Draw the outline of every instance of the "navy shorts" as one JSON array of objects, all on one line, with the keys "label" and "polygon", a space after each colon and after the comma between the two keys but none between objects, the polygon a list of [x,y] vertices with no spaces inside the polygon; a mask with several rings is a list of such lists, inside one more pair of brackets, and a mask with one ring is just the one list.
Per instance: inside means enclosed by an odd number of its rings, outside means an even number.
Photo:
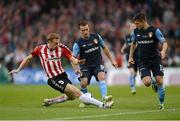
[{"label": "navy shorts", "polygon": [[61,73],[63,74],[60,74],[52,78],[48,79],[48,85],[49,85],[54,89],[60,91],[62,93],[64,93],[64,91],[66,87],[67,84],[69,84],[67,83],[72,84],[70,80],[69,81],[68,77],[66,73]]},{"label": "navy shorts", "polygon": [[136,73],[138,70],[138,64],[136,62],[133,64],[128,63],[127,68],[133,68]]},{"label": "navy shorts", "polygon": [[81,78],[85,78],[85,76],[88,80],[88,84],[90,84],[91,77],[94,76],[95,76],[97,82],[98,80],[99,82],[97,75],[98,77],[98,73],[100,72],[104,72],[105,74],[105,70],[104,65],[101,65],[97,66],[85,68],[82,68],[81,70],[82,74]]},{"label": "navy shorts", "polygon": [[151,76],[151,72],[152,72],[154,77],[159,76],[164,76],[164,71],[163,66],[161,60],[162,59],[148,59],[150,60],[146,60],[142,62],[139,62],[139,69],[141,77],[141,79],[147,76]]}]

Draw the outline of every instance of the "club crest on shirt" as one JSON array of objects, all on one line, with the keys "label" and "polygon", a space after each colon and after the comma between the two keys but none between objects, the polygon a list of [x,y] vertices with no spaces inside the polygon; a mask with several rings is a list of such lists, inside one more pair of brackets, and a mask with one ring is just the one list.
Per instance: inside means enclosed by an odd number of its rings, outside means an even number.
[{"label": "club crest on shirt", "polygon": [[94,39],[93,41],[96,45],[98,43],[97,39]]},{"label": "club crest on shirt", "polygon": [[82,44],[82,47],[86,47],[85,43],[83,46]]},{"label": "club crest on shirt", "polygon": [[152,38],[153,34],[154,33],[150,32],[148,34],[149,38]]}]

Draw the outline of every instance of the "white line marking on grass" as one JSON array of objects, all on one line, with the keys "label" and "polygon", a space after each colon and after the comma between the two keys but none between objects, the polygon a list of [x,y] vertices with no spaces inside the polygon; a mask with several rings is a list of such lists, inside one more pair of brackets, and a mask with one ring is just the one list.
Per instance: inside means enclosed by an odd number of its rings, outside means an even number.
[{"label": "white line marking on grass", "polygon": [[[71,117],[59,118],[53,120],[72,120],[75,119],[73,120],[82,119],[87,119],[96,118],[107,117],[112,116],[125,115],[134,114],[132,115],[137,114],[150,113],[161,112],[161,110],[146,110],[148,111],[143,111],[129,112],[121,112],[115,113],[101,114],[97,115],[83,116],[75,116]],[[178,109],[164,109],[166,110],[162,110],[165,111],[175,111]]]}]

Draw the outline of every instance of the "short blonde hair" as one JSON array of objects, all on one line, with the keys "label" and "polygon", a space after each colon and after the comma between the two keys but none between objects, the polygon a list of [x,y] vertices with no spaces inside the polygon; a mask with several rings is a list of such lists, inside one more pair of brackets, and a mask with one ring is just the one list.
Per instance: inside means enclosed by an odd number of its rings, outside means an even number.
[{"label": "short blonde hair", "polygon": [[60,35],[56,33],[51,33],[47,35],[47,41],[52,41],[54,39],[60,39]]}]

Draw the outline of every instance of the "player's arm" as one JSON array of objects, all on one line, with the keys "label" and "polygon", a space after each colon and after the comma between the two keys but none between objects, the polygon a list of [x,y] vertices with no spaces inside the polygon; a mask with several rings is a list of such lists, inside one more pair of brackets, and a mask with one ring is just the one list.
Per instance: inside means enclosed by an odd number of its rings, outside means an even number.
[{"label": "player's arm", "polygon": [[[77,43],[74,43],[73,48],[73,56],[77,58],[79,56],[80,50],[80,49]],[[79,66],[74,64],[71,62],[72,67],[76,74],[78,75],[78,74],[82,75],[82,71],[81,73]]]},{"label": "player's arm", "polygon": [[110,52],[110,51],[106,45],[105,45],[103,49],[104,52],[108,58],[111,62],[114,67],[117,68],[118,67],[116,62],[113,58],[111,53]]},{"label": "player's arm", "polygon": [[112,56],[112,54],[111,54],[109,49],[100,35],[98,34],[100,45],[103,49],[104,52],[114,67],[117,68],[118,66],[116,62]]},{"label": "player's arm", "polygon": [[161,54],[161,58],[164,59],[165,57],[168,46],[167,42],[164,37],[160,30],[158,28],[155,33],[155,34],[158,39],[161,44],[162,42],[162,49],[160,53]]},{"label": "player's arm", "polygon": [[133,55],[136,48],[136,42],[132,42],[130,49],[129,59],[129,63],[135,64],[134,63]]},{"label": "player's arm", "polygon": [[76,58],[72,56],[70,60],[73,65],[84,64],[85,60],[86,59],[79,60]]},{"label": "player's arm", "polygon": [[134,32],[132,32],[131,37],[132,41],[133,41],[130,48],[129,59],[129,63],[135,64],[134,63],[134,59],[133,58],[134,52],[137,46],[137,44],[135,40],[135,37]]},{"label": "player's arm", "polygon": [[166,58],[165,57],[168,46],[167,42],[163,42],[162,46],[161,55],[162,59]]},{"label": "player's arm", "polygon": [[125,49],[127,48],[127,44],[125,42],[123,46],[121,49],[121,53],[125,53]]},{"label": "player's arm", "polygon": [[30,55],[26,56],[21,63],[18,68],[13,70],[9,72],[9,74],[16,73],[17,73],[30,61],[33,57],[31,53]]},{"label": "player's arm", "polygon": [[71,63],[72,64],[75,66],[76,65],[80,64],[84,64],[85,63],[85,59],[79,60],[77,58],[73,57],[71,50],[65,46],[63,46],[62,49],[62,55],[66,57]]},{"label": "player's arm", "polygon": [[82,76],[82,72],[80,70],[78,65],[80,64],[84,64],[85,63],[85,59],[79,60],[76,58],[72,56],[70,60],[71,62],[71,64],[76,74]]}]

